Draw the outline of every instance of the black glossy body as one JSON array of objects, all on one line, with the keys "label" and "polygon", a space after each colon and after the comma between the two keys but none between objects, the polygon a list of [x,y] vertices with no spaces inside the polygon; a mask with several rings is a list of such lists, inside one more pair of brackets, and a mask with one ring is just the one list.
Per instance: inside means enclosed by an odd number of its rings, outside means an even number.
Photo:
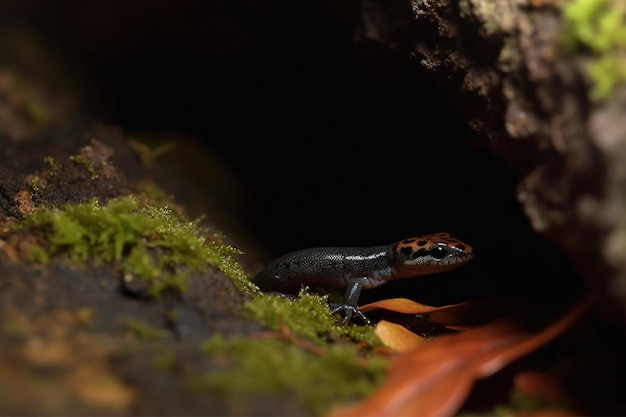
[{"label": "black glossy body", "polygon": [[332,287],[345,288],[349,287],[356,278],[367,278],[362,287],[366,289],[379,286],[389,280],[393,274],[393,269],[390,263],[390,245],[365,248],[349,247],[328,247],[299,250],[282,256],[273,261],[252,280],[262,291],[275,291],[289,293],[297,293],[303,285],[319,285]]}]

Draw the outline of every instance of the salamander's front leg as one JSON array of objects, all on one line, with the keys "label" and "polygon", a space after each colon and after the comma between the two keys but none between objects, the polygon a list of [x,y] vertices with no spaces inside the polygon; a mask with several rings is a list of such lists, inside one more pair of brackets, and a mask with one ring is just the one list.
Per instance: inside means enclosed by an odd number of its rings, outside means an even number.
[{"label": "salamander's front leg", "polygon": [[340,313],[340,312],[344,314],[344,319],[342,324],[348,324],[354,315],[358,316],[362,320],[369,325],[371,324],[370,320],[358,309],[358,302],[363,284],[368,280],[366,277],[358,278],[351,281],[348,286],[345,295],[345,303],[328,303],[332,314]]}]

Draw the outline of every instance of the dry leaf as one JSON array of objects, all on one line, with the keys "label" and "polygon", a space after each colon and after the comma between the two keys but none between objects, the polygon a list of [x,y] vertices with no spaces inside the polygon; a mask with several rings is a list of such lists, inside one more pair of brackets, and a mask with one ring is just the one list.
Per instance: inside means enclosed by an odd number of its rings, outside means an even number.
[{"label": "dry leaf", "polygon": [[426,345],[399,355],[392,362],[387,381],[375,392],[361,403],[354,406],[335,410],[329,417],[394,416],[450,416],[456,413],[465,400],[475,380],[489,376],[515,360],[533,351],[556,337],[569,327],[592,304],[589,296],[555,322],[535,333],[527,332],[515,321],[505,319],[459,333],[441,336]]},{"label": "dry leaf", "polygon": [[527,303],[523,300],[502,297],[500,298],[482,299],[442,306],[432,306],[419,303],[409,299],[401,298],[395,298],[382,300],[359,307],[362,312],[367,312],[379,309],[383,309],[404,314],[415,314],[426,315],[430,321],[452,329],[459,330],[490,322],[497,318],[527,309]]},{"label": "dry leaf", "polygon": [[382,300],[361,306],[359,308],[362,312],[366,312],[378,309],[384,309],[396,312],[408,314],[425,314],[445,307],[436,307],[418,303],[412,300],[403,298],[393,298]]},{"label": "dry leaf", "polygon": [[375,333],[383,343],[386,346],[398,352],[406,352],[429,343],[427,340],[419,336],[400,325],[385,320],[381,320],[376,324]]}]

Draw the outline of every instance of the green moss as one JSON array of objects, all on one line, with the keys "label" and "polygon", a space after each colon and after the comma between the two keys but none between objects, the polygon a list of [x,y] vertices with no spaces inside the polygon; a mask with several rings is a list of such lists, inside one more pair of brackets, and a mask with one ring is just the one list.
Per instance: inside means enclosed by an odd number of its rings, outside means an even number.
[{"label": "green moss", "polygon": [[251,293],[255,291],[234,257],[242,252],[222,243],[219,237],[214,237],[207,241],[208,232],[196,222],[188,222],[168,207],[140,204],[133,196],[110,200],[107,205],[101,206],[96,199],[88,203],[39,210],[24,220],[19,227],[42,235],[43,243],[32,248],[31,255],[35,261],[44,262],[54,256],[62,256],[76,262],[94,261],[98,263],[116,263],[123,273],[143,280],[149,286],[148,294],[155,296],[167,289],[183,291],[187,288],[187,278],[190,271],[203,271],[210,265],[220,269],[233,279],[242,289]]},{"label": "green moss", "polygon": [[256,297],[244,305],[245,312],[253,319],[258,321],[275,330],[279,329],[284,324],[292,331],[298,335],[319,344],[323,343],[338,336],[346,336],[358,341],[362,341],[371,346],[380,345],[380,341],[373,331],[373,327],[351,325],[347,326],[339,325],[337,320],[332,316],[324,297],[301,291],[297,299],[293,299],[271,294],[266,294]]},{"label": "green moss", "polygon": [[165,351],[155,354],[152,358],[152,363],[155,368],[162,371],[167,372],[175,370],[176,360],[175,354],[171,351]]},{"label": "green moss", "polygon": [[69,157],[70,161],[71,161],[83,166],[89,173],[92,180],[98,179],[99,177],[96,170],[90,162],[84,156],[80,155],[73,155]]},{"label": "green moss", "polygon": [[152,148],[146,144],[136,140],[131,139],[127,141],[129,146],[134,151],[139,158],[143,166],[148,167],[148,168],[153,166],[156,159],[160,156],[169,152],[175,148],[176,144],[173,142],[168,142],[161,144],[154,148]]},{"label": "green moss", "polygon": [[251,394],[277,395],[295,397],[305,408],[318,415],[322,414],[334,405],[362,398],[372,391],[383,379],[387,361],[379,357],[363,357],[353,345],[339,344],[326,348],[322,354],[316,355],[285,342],[275,339],[262,339],[252,340],[239,338],[227,340],[220,336],[215,336],[203,344],[203,351],[220,365],[218,369],[189,381],[189,385],[192,390],[199,393],[210,391],[218,393],[226,398],[241,401],[242,395]]},{"label": "green moss", "polygon": [[48,126],[53,120],[53,114],[39,94],[37,94],[37,87],[31,82],[33,81],[21,76],[17,76],[17,90],[20,96],[21,109],[23,113],[35,126],[40,128]]},{"label": "green moss", "polygon": [[41,178],[37,176],[33,176],[30,181],[30,186],[32,190],[36,192],[41,190],[46,187],[44,187],[42,186],[42,182]]},{"label": "green moss", "polygon": [[160,206],[166,206],[172,209],[178,217],[183,218],[184,216],[181,209],[175,202],[172,196],[168,194],[162,189],[150,181],[140,183],[136,186],[142,198],[150,202],[151,205]]},{"label": "green moss", "polygon": [[147,340],[164,339],[168,337],[168,335],[166,331],[135,319],[128,317],[123,317],[122,320],[127,330],[134,335],[141,339]]},{"label": "green moss", "polygon": [[60,171],[61,167],[60,163],[55,160],[52,156],[48,156],[44,158],[44,162],[49,165],[51,173],[55,173]]},{"label": "green moss", "polygon": [[14,317],[15,318],[7,318],[3,321],[2,326],[2,330],[5,335],[19,336],[26,334],[23,322]]},{"label": "green moss", "polygon": [[589,65],[588,72],[593,84],[590,91],[591,98],[595,100],[605,99],[611,94],[616,85],[626,83],[626,7],[622,0],[571,0],[563,7],[563,15],[567,24],[565,43],[571,47],[583,47],[588,49],[593,57]]}]

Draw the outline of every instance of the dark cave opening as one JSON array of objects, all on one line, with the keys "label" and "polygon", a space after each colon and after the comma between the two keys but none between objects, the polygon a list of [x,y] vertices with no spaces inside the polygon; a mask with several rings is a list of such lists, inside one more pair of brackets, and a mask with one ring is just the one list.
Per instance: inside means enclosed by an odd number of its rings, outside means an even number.
[{"label": "dark cave opening", "polygon": [[[474,145],[472,133],[411,56],[415,28],[409,15],[406,36],[393,44],[381,44],[365,39],[355,42],[354,34],[359,22],[360,3],[252,2],[200,2],[189,0],[177,5],[159,2],[83,4],[69,1],[67,9],[25,11],[45,37],[79,64],[89,86],[90,98],[102,119],[121,126],[128,132],[182,131],[191,135],[231,166],[243,185],[240,222],[271,255],[311,246],[368,246],[391,242],[416,235],[441,231],[451,232],[474,246],[478,256],[469,270],[450,273],[449,278],[417,284],[441,302],[490,293],[545,292],[560,291],[561,281],[555,278],[546,289],[541,277],[547,272],[571,278],[568,264],[532,231],[515,198],[516,174]],[[391,284],[389,291],[406,292],[406,283]]]}]

